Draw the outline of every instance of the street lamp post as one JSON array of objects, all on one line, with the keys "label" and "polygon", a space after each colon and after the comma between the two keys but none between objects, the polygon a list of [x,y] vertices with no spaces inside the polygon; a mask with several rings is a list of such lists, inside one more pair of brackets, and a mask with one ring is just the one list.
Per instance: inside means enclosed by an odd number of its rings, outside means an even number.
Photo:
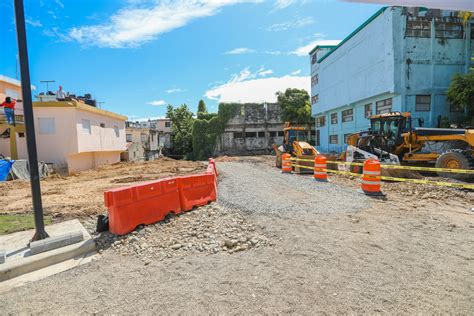
[{"label": "street lamp post", "polygon": [[[30,178],[35,224],[36,231],[32,241],[41,240],[49,237],[45,230],[44,224],[42,202],[41,197],[40,178],[39,174],[34,124],[30,78],[26,35],[26,31],[24,9],[24,5],[23,0],[14,0],[16,26],[18,47],[20,64],[21,82],[21,86],[23,99],[24,119],[30,174]],[[16,137],[16,135],[10,135],[10,137]]]}]

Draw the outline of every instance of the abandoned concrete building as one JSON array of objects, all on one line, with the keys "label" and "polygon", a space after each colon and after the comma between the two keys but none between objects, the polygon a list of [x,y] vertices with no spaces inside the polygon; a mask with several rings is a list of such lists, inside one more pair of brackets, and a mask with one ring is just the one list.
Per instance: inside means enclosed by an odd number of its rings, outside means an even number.
[{"label": "abandoned concrete building", "polygon": [[251,103],[241,104],[240,110],[231,118],[230,118],[225,126],[224,131],[217,139],[216,150],[217,154],[233,155],[256,154],[262,154],[272,152],[272,144],[282,144],[284,135],[283,131],[284,123],[281,117],[280,105],[277,103],[267,103],[261,104]]},{"label": "abandoned concrete building", "polygon": [[121,161],[142,161],[155,160],[159,156],[160,150],[158,131],[153,128],[143,127],[137,122],[126,122],[126,151],[121,154]]}]

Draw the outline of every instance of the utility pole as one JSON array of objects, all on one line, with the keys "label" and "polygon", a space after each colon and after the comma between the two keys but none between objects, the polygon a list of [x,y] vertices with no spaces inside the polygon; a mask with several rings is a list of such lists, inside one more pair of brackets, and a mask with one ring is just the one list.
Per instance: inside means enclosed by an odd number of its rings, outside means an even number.
[{"label": "utility pole", "polygon": [[23,0],[14,0],[16,27],[20,66],[21,80],[21,86],[23,99],[24,117],[29,166],[30,170],[30,178],[35,224],[36,232],[31,241],[41,240],[49,237],[45,230],[44,223],[41,195],[40,180],[38,166],[37,152],[35,134],[33,111],[30,78],[28,57],[25,22],[24,7]]}]

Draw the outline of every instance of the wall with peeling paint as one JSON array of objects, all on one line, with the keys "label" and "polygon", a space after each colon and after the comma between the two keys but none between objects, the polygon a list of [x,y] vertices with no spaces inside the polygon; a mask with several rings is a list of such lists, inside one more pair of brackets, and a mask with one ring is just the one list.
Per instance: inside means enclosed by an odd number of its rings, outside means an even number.
[{"label": "wall with peeling paint", "polygon": [[[369,121],[365,114],[365,106],[369,104],[373,114],[377,113],[377,102],[391,98],[392,102],[391,111],[411,111],[413,117],[423,118],[427,127],[437,127],[441,118],[446,116],[452,118],[460,114],[451,111],[446,99],[446,92],[454,73],[466,73],[471,65],[470,57],[474,51],[474,20],[468,21],[467,26],[463,26],[461,39],[457,30],[460,20],[454,11],[427,10],[415,8],[389,7],[378,12],[365,23],[355,34],[351,34],[342,44],[325,56],[318,57],[320,61],[315,65],[310,61],[313,76],[317,74],[318,82],[312,86],[312,97],[318,95],[316,103],[312,104],[312,114],[314,118],[325,117],[325,125],[317,127],[320,140],[318,150],[329,152],[339,152],[345,149],[344,135],[368,129]],[[431,99],[430,111],[416,111],[416,95],[429,95]],[[353,109],[353,120],[342,123],[342,111]],[[331,125],[331,116],[334,112],[338,114],[338,122]],[[330,144],[330,135],[338,135],[337,144]]]}]

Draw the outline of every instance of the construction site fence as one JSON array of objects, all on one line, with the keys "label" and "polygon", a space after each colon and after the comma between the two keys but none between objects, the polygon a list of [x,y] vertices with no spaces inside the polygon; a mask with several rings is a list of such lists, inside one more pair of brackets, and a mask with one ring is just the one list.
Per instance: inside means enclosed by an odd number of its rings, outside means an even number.
[{"label": "construction site fence", "polygon": [[[406,182],[420,184],[427,184],[439,186],[450,187],[474,190],[474,184],[456,183],[421,179],[413,179],[384,176],[380,176],[375,178],[387,181],[402,182]],[[426,171],[448,173],[474,174],[474,170],[458,169],[433,168],[427,167],[406,166],[392,165],[387,165],[381,164],[381,168],[386,169],[394,169],[409,170]],[[327,169],[322,169],[328,173],[349,175],[351,176],[362,177],[363,174],[347,171]],[[364,163],[335,161],[327,161],[327,164],[362,166],[363,168]],[[295,167],[313,170],[313,167],[292,163],[291,165]],[[291,161],[314,162],[314,160],[306,159],[301,159],[293,157],[292,156]]]}]

